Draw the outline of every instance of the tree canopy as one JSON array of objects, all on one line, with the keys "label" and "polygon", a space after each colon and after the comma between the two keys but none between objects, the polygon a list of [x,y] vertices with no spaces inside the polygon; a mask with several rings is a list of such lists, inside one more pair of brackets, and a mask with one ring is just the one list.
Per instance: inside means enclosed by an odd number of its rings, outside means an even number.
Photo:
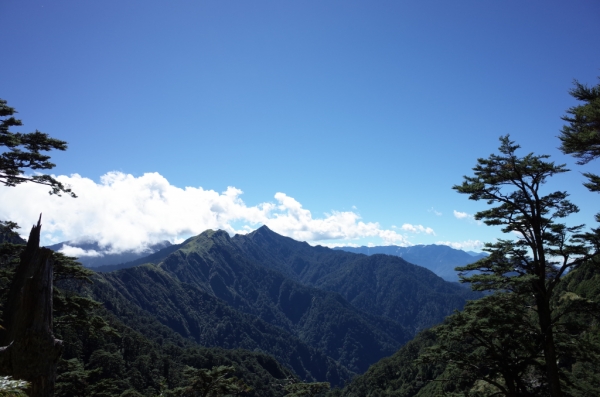
[{"label": "tree canopy", "polygon": [[27,170],[37,172],[54,168],[55,164],[50,161],[50,156],[43,153],[53,150],[59,150],[63,151],[67,149],[67,143],[51,137],[47,134],[37,130],[31,133],[11,132],[10,127],[22,126],[22,121],[14,117],[16,110],[8,105],[6,100],[0,99],[0,146],[3,151],[0,155],[0,182],[5,186],[15,186],[22,183],[29,182],[50,186],[50,194],[60,195],[64,193],[76,198],[75,192],[48,174],[24,175]]},{"label": "tree canopy", "polygon": [[[566,154],[570,154],[579,159],[577,164],[584,165],[600,156],[600,84],[590,87],[575,81],[575,87],[570,90],[570,94],[582,104],[569,108],[566,115],[561,118],[569,123],[563,127],[559,136],[561,143],[560,149]],[[596,192],[600,192],[600,176],[593,173],[584,173],[590,182],[583,184],[591,191]]]},{"label": "tree canopy", "polygon": [[578,207],[568,200],[568,194],[563,191],[544,193],[542,188],[549,177],[569,171],[564,166],[548,161],[549,156],[529,154],[522,157],[517,156],[518,145],[507,136],[500,137],[499,153],[478,159],[473,176],[465,176],[462,184],[453,187],[460,193],[469,195],[470,200],[484,200],[492,207],[475,214],[474,218],[492,226],[501,226],[504,233],[509,233],[515,237],[485,244],[485,250],[491,255],[475,263],[460,268],[462,282],[469,282],[474,290],[494,292],[489,297],[469,303],[464,312],[453,315],[436,333],[441,345],[430,350],[429,356],[450,363],[463,376],[482,381],[496,393],[507,396],[548,394],[554,397],[562,396],[567,380],[560,362],[577,349],[567,351],[562,347],[575,342],[569,336],[564,320],[566,313],[578,310],[581,302],[576,299],[556,299],[556,289],[565,273],[576,268],[593,257],[597,249],[587,241],[581,231],[584,225],[568,226],[560,221],[578,211]]},{"label": "tree canopy", "polygon": [[561,141],[560,149],[566,154],[570,154],[579,159],[578,164],[585,164],[594,159],[600,157],[600,84],[590,87],[575,81],[575,87],[570,90],[570,94],[582,104],[569,108],[566,115],[561,118],[569,123],[563,127],[559,138]]}]

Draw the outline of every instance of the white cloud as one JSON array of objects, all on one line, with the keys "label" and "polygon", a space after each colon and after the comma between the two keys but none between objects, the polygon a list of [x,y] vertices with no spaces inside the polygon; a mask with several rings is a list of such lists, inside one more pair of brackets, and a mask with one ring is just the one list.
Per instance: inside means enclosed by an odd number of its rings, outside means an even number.
[{"label": "white cloud", "polygon": [[458,219],[472,218],[473,216],[465,212],[461,212],[454,210],[453,212],[455,217]]},{"label": "white cloud", "polygon": [[440,241],[436,242],[436,244],[449,246],[453,248],[468,251],[479,251],[484,247],[484,243],[478,240],[465,240],[467,241],[460,242]]},{"label": "white cloud", "polygon": [[[99,183],[76,174],[56,177],[63,183],[71,186],[79,198],[48,196],[46,187],[32,184],[25,184],[10,188],[0,187],[0,219],[10,219],[20,224],[25,231],[43,212],[43,243],[85,238],[98,241],[100,247],[110,247],[111,254],[129,250],[143,251],[150,244],[164,240],[179,242],[186,237],[198,234],[208,229],[223,229],[230,233],[246,233],[265,224],[277,233],[314,244],[324,244],[333,240],[345,242],[367,238],[376,238],[382,241],[376,245],[411,245],[405,236],[391,229],[384,229],[376,222],[364,222],[355,211],[334,211],[321,217],[315,217],[295,199],[281,192],[275,193],[275,203],[267,202],[248,207],[241,199],[242,191],[231,186],[221,193],[199,187],[180,188],[172,185],[159,173],[147,173],[138,177],[118,172],[111,172],[102,176]],[[419,232],[431,234],[433,230],[419,225],[413,227]],[[95,255],[90,250],[74,256]]]},{"label": "white cloud", "polygon": [[458,219],[465,219],[469,221],[478,225],[482,225],[483,223],[479,220],[475,220],[474,216],[465,212],[462,212],[454,210],[453,212],[455,217]]},{"label": "white cloud", "polygon": [[269,217],[262,222],[277,233],[291,237],[297,240],[315,243],[325,240],[350,240],[368,237],[378,237],[383,240],[383,245],[409,245],[405,237],[392,230],[381,229],[378,223],[371,222],[367,223],[360,221],[360,217],[357,213],[348,211],[344,212],[333,211],[324,218],[315,219],[309,210],[303,208],[299,202],[283,193],[275,193],[275,199],[280,203],[277,207],[278,212],[271,212]]},{"label": "white cloud", "polygon": [[68,256],[71,256],[79,258],[84,257],[100,257],[104,256],[104,253],[93,250],[85,250],[81,248],[77,247],[70,246],[66,244],[61,247],[62,248],[58,251]]},{"label": "white cloud", "polygon": [[406,223],[407,224],[403,224],[401,228],[402,230],[414,233],[424,233],[428,234],[435,235],[435,233],[432,228],[428,227],[425,227],[421,225],[413,225]]},{"label": "white cloud", "polygon": [[348,247],[357,248],[365,244],[348,243],[328,242],[318,242],[318,243],[314,245],[319,245],[324,247],[331,248]]}]

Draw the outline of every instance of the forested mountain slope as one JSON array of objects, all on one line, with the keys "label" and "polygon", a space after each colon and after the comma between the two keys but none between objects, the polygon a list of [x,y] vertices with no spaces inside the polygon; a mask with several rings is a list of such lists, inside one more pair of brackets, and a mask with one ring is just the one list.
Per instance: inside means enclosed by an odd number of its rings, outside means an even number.
[{"label": "forested mountain slope", "polygon": [[[318,350],[301,341],[296,337],[251,315],[243,314],[227,305],[219,299],[193,286],[178,281],[165,272],[153,265],[144,265],[138,267],[101,275],[96,278],[92,287],[94,298],[103,303],[108,310],[127,325],[154,340],[173,339],[167,331],[174,332],[185,340],[192,341],[201,346],[211,346],[229,349],[242,349],[261,351],[276,357],[278,361],[294,371],[301,379],[309,381],[326,380],[334,384],[341,384],[353,374]],[[159,335],[157,330],[162,330]]]},{"label": "forested mountain slope", "polygon": [[[329,395],[339,397],[434,397],[450,393],[459,393],[456,395],[487,395],[475,390],[481,387],[471,382],[463,381],[460,374],[450,374],[444,364],[421,364],[416,361],[428,348],[437,345],[435,333],[429,329],[422,332],[391,356],[371,366],[364,374],[356,376],[342,391],[333,392]],[[556,295],[562,297],[557,299],[585,299],[596,303],[600,303],[600,267],[597,262],[591,261],[565,276]],[[562,362],[562,366],[571,383],[566,395],[571,396],[597,396],[600,391],[600,379],[598,362],[584,363],[572,359],[567,362]],[[588,318],[568,319],[567,324],[572,323],[587,324],[588,328],[572,330],[574,338],[586,337],[590,342],[589,354],[594,354],[600,343],[600,333],[598,313],[592,313]],[[524,381],[535,382],[534,378]]]},{"label": "forested mountain slope", "polygon": [[314,247],[277,234],[264,226],[247,235],[237,235],[232,239],[246,254],[266,266],[283,272],[293,278],[308,285],[339,293],[356,307],[367,312],[386,317],[409,329],[413,336],[418,330],[426,328],[442,321],[444,317],[456,310],[461,310],[467,299],[476,299],[480,296],[454,283],[446,282],[425,268],[411,264],[399,257],[383,255],[368,256],[340,251],[318,246]]},{"label": "forested mountain slope", "polygon": [[419,330],[439,322],[455,309],[462,309],[465,300],[476,296],[464,288],[444,281],[426,269],[410,264],[398,257],[379,255],[370,257],[308,245],[279,235],[264,227],[248,235],[231,237],[224,231],[207,231],[176,246],[169,247],[146,258],[147,264],[98,275],[94,288],[94,297],[116,316],[134,329],[145,332],[128,319],[134,311],[150,317],[187,339],[204,346],[216,346],[230,349],[241,348],[268,353],[296,372],[301,379],[309,381],[327,381],[340,386],[355,373],[363,373],[372,364],[392,354]]},{"label": "forested mountain slope", "polygon": [[111,329],[95,330],[85,324],[58,327],[55,331],[60,339],[64,341],[64,351],[58,366],[58,373],[55,396],[60,397],[158,396],[173,396],[182,394],[169,392],[188,385],[184,370],[188,365],[199,369],[210,369],[218,365],[234,366],[234,375],[253,389],[245,395],[255,397],[281,397],[281,384],[296,374],[266,353],[244,350],[201,347],[164,325],[151,313],[126,300],[105,281],[97,277],[91,288],[78,289],[85,295],[92,293],[107,306],[96,311],[110,325]]},{"label": "forested mountain slope", "polygon": [[159,267],[180,281],[197,287],[212,294],[233,308],[245,313],[256,316],[299,337],[305,342],[320,349],[326,354],[355,372],[362,372],[368,368],[368,364],[392,353],[410,338],[409,334],[392,321],[365,313],[355,308],[337,294],[305,286],[246,258],[232,242],[229,236],[225,231],[207,231],[187,241],[180,249],[167,257]]}]

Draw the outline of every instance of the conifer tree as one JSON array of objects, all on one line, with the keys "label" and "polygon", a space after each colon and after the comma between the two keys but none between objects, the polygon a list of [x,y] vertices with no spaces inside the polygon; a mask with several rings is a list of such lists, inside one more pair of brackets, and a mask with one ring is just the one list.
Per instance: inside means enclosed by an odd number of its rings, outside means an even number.
[{"label": "conifer tree", "polygon": [[0,157],[0,184],[7,186],[15,186],[19,184],[29,182],[48,186],[52,189],[48,193],[60,195],[65,192],[75,198],[76,196],[69,187],[64,185],[50,175],[44,174],[29,176],[24,174],[26,170],[38,171],[52,169],[56,165],[50,162],[50,156],[42,153],[53,150],[66,150],[67,146],[66,142],[51,137],[47,134],[39,131],[28,133],[12,132],[8,130],[12,127],[22,126],[22,121],[14,117],[16,110],[8,105],[6,100],[0,99],[0,147],[4,147]]},{"label": "conifer tree", "polygon": [[[580,83],[575,81],[575,87],[569,91],[574,98],[583,103],[567,110],[567,114],[561,118],[569,123],[563,127],[559,137],[561,144],[560,149],[566,154],[570,154],[579,159],[578,164],[582,165],[600,157],[600,84],[593,87],[589,87]],[[589,179],[589,183],[585,184],[591,191],[600,192],[600,176],[590,173],[583,174]]]},{"label": "conifer tree", "polygon": [[[0,296],[2,308],[2,325],[0,331],[0,373],[31,382],[30,396],[53,396],[57,362],[62,350],[62,341],[54,338],[53,327],[54,263],[56,259],[51,250],[39,247],[41,227],[41,218],[32,229],[25,249],[18,246],[20,238],[13,233],[17,226],[14,222],[0,221],[0,283],[3,288]],[[43,153],[53,150],[66,150],[66,142],[51,137],[47,134],[37,131],[30,133],[11,132],[10,127],[22,126],[22,122],[14,117],[15,109],[8,106],[6,101],[0,99],[0,146],[2,150],[0,157],[0,184],[9,187],[29,182],[51,187],[50,194],[60,195],[64,193],[77,197],[69,188],[48,174],[25,175],[26,170],[37,171],[52,169],[55,165],[49,161],[51,157]],[[66,264],[62,270],[72,276],[77,274],[74,265],[64,258],[57,258]],[[76,302],[72,299],[62,299],[63,308],[76,307],[78,303],[89,304],[89,301]]]},{"label": "conifer tree", "polygon": [[[569,226],[559,221],[578,211],[578,207],[567,200],[568,194],[562,190],[544,194],[541,189],[549,177],[569,171],[562,165],[557,165],[547,160],[549,156],[529,154],[520,158],[515,154],[519,146],[506,136],[500,138],[500,154],[493,154],[487,159],[480,158],[474,170],[474,176],[465,176],[463,183],[452,188],[474,200],[485,200],[492,208],[475,213],[475,218],[490,226],[502,226],[502,231],[517,237],[486,244],[485,249],[491,255],[473,264],[458,269],[461,273],[461,281],[471,283],[474,290],[514,294],[519,305],[531,305],[535,327],[535,338],[531,343],[524,341],[519,345],[526,353],[514,351],[510,354],[523,354],[537,360],[550,396],[562,397],[559,342],[563,312],[574,307],[559,309],[553,305],[555,290],[565,273],[576,268],[594,255],[595,251],[580,234],[583,225]],[[535,357],[536,342],[539,346],[540,358]],[[492,319],[480,313],[479,320]],[[497,329],[489,335],[498,335],[501,329]],[[500,325],[488,324],[493,330]],[[483,350],[489,354],[491,349]],[[504,395],[519,395],[508,393]]]}]

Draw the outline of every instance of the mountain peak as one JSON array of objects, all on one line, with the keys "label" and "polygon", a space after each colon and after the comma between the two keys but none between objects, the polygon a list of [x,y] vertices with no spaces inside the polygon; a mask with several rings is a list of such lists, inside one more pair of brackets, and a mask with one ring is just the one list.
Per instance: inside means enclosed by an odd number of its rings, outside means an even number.
[{"label": "mountain peak", "polygon": [[270,235],[277,234],[265,225],[263,225],[252,232],[249,234],[257,234]]},{"label": "mountain peak", "polygon": [[269,228],[265,225],[263,225],[245,236],[253,239],[257,237],[264,238],[271,240],[279,238],[287,238],[275,232]]}]

